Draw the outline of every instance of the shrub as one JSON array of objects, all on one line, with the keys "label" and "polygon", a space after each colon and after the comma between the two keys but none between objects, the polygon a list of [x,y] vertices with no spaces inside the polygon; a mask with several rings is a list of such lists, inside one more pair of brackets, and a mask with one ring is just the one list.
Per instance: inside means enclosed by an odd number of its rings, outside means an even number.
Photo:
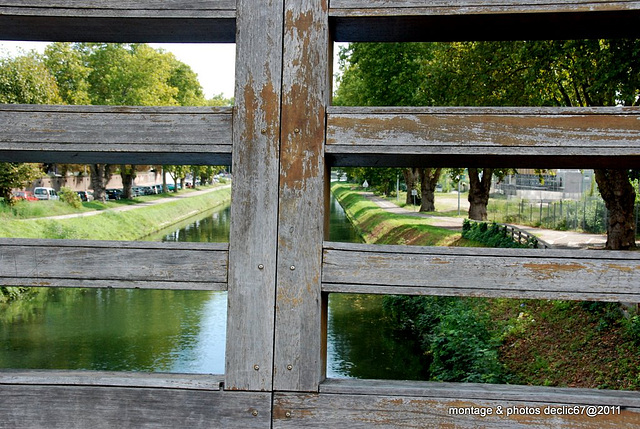
[{"label": "shrub", "polygon": [[74,191],[68,188],[62,187],[59,193],[60,200],[70,205],[75,208],[79,208],[82,206],[82,202],[80,196]]}]

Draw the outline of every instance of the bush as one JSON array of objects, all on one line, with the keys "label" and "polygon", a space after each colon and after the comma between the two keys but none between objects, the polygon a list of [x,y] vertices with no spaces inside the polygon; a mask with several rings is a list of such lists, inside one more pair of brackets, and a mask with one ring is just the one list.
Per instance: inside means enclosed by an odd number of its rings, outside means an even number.
[{"label": "bush", "polygon": [[[466,239],[477,241],[491,247],[506,248],[524,248],[529,247],[529,245],[521,244],[514,241],[508,234],[506,228],[494,222],[489,226],[489,224],[485,222],[476,222],[464,219],[462,236]],[[537,240],[533,240],[530,245],[537,245]]]},{"label": "bush", "polygon": [[506,376],[503,367],[498,358],[498,350],[501,340],[498,335],[490,330],[488,320],[472,305],[470,300],[452,297],[425,296],[421,297],[395,296],[386,296],[383,303],[385,309],[394,318],[399,329],[406,331],[419,341],[425,359],[423,363],[429,370],[429,378],[433,380],[459,382],[476,382],[497,383],[505,381]]},{"label": "bush", "polygon": [[82,208],[82,202],[80,196],[74,191],[68,188],[62,187],[59,193],[60,200],[70,205],[75,208]]}]

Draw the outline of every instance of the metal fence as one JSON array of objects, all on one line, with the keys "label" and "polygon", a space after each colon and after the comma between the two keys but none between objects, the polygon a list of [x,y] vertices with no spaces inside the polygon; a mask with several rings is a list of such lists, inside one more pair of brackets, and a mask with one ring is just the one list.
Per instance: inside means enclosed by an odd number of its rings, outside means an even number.
[{"label": "metal fence", "polygon": [[[609,214],[602,198],[591,197],[580,200],[536,201],[521,199],[491,200],[488,206],[488,219],[493,221],[514,224],[521,224],[537,226],[550,229],[582,231],[592,233],[605,233]],[[640,231],[640,221],[639,216],[640,204],[636,204],[634,210],[634,217],[637,231]]]}]

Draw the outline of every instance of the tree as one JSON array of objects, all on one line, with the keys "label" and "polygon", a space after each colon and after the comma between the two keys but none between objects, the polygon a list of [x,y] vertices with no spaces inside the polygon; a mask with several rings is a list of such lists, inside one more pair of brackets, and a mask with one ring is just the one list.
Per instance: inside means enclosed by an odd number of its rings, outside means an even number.
[{"label": "tree", "polygon": [[[611,39],[603,40],[544,41],[530,45],[528,54],[535,70],[545,70],[545,85],[555,94],[558,105],[577,106],[613,106],[617,105],[634,106],[640,105],[640,40]],[[635,191],[629,180],[637,171],[630,170],[596,169],[595,175],[599,190],[610,213],[607,228],[607,239],[606,248],[621,250],[636,248],[635,240],[636,232],[634,216]],[[546,55],[535,56],[541,52]]]},{"label": "tree", "polygon": [[[15,104],[52,104],[61,102],[60,97],[56,83],[39,56],[34,53],[30,53],[16,58],[0,58],[0,103]],[[41,166],[34,164],[8,163],[0,163],[0,197],[4,198],[5,203],[13,204],[11,192],[12,188],[23,188],[30,182],[43,175]]]},{"label": "tree", "polygon": [[[156,50],[145,44],[55,43],[48,46],[45,51],[45,62],[56,79],[64,102],[68,104],[131,105],[205,105],[206,101],[196,75],[189,66],[177,60],[173,54],[160,50]],[[104,164],[94,164],[91,169],[93,174],[91,181],[97,188],[98,195],[102,195],[108,179],[112,173],[112,167]],[[140,167],[129,165],[120,168],[125,198],[131,197],[131,188],[137,171]]]},{"label": "tree", "polygon": [[34,52],[14,58],[0,58],[0,103],[9,104],[59,104],[62,102],[55,79],[48,70],[41,58]]},{"label": "tree", "polygon": [[[340,52],[340,66],[343,73],[333,103],[339,105],[386,106],[409,106],[418,104],[420,84],[423,77],[420,73],[423,62],[432,58],[432,45],[417,43],[355,43]],[[434,192],[442,170],[438,168],[421,168],[425,166],[416,166],[402,172],[407,188],[407,202],[410,203],[411,193],[417,180],[421,185],[421,203],[420,211],[435,211]],[[380,189],[386,194],[389,189],[388,180],[383,180],[387,185]],[[393,168],[393,181],[399,173]],[[369,172],[369,177],[375,177],[377,173]]]}]

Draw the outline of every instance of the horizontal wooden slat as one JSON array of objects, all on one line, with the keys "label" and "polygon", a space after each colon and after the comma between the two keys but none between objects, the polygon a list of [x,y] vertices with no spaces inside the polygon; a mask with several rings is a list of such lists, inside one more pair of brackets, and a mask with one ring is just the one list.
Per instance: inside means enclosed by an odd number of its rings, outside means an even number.
[{"label": "horizontal wooden slat", "polygon": [[1,369],[0,374],[0,385],[53,385],[76,386],[95,386],[112,387],[165,388],[196,390],[219,391],[224,379],[224,375],[153,373],[127,372],[87,371],[63,371],[41,370],[21,370]]},{"label": "horizontal wooden slat", "polygon": [[[128,377],[132,382],[124,383],[124,374],[112,376],[89,372],[85,378],[81,373],[68,377],[54,373],[50,375],[34,376],[29,380],[24,381],[25,376],[14,376],[0,372],[0,428],[44,428],[48,429],[91,428],[249,428],[269,428],[271,418],[271,393],[235,392],[220,391],[213,386],[204,385],[200,387],[191,386],[191,379],[201,382],[206,376],[176,376],[144,375],[129,373]],[[145,387],[153,378],[160,387]],[[115,377],[122,377],[111,385]],[[173,383],[181,378],[186,380]],[[101,380],[105,385],[97,385]]]},{"label": "horizontal wooden slat", "polygon": [[638,37],[639,31],[637,24],[640,13],[640,1],[567,0],[554,2],[546,0],[456,0],[452,1],[438,0],[431,1],[413,0],[331,0],[330,16],[336,42],[373,42],[487,40],[548,39],[626,37]]},{"label": "horizontal wooden slat", "polygon": [[23,40],[95,42],[235,42],[235,0],[141,0],[137,1],[113,0],[100,1],[92,0],[25,1],[13,0],[0,0],[0,39],[11,40]]},{"label": "horizontal wooden slat", "polygon": [[597,167],[636,168],[640,167],[640,108],[447,108],[396,108],[332,107],[328,114],[326,154],[334,165],[406,166],[481,167],[520,167],[557,168],[562,167],[585,168]]},{"label": "horizontal wooden slat", "polygon": [[611,251],[457,248],[375,245],[340,243],[325,243],[323,262],[323,292],[368,293],[376,294],[429,295],[530,298],[640,302],[640,254],[636,252],[617,252]]},{"label": "horizontal wooden slat", "polygon": [[232,115],[231,108],[189,107],[54,106],[33,105],[0,105],[0,160],[14,162],[87,163],[168,164],[195,164],[228,165],[231,158],[232,137],[231,132]]},{"label": "horizontal wooden slat", "polygon": [[[394,382],[371,380],[328,380],[321,385],[319,394],[276,394],[274,404],[274,428],[295,427],[317,428],[334,427],[365,428],[406,428],[443,427],[469,428],[486,427],[515,428],[547,427],[564,428],[574,427],[589,428],[605,428],[636,427],[640,422],[640,394],[636,392],[608,391],[588,389],[547,388],[543,387],[419,382]],[[454,411],[474,409],[478,412],[483,410],[492,414],[484,417],[477,415],[458,415]],[[515,412],[514,407],[518,407],[518,412],[507,417],[507,412]],[[550,415],[553,409],[562,415]],[[589,416],[593,411],[602,415]]]},{"label": "horizontal wooden slat", "polygon": [[66,240],[27,240],[2,238],[0,242],[0,284],[12,286],[59,287],[96,287],[206,290],[227,290],[228,245],[224,243],[168,243]]}]

